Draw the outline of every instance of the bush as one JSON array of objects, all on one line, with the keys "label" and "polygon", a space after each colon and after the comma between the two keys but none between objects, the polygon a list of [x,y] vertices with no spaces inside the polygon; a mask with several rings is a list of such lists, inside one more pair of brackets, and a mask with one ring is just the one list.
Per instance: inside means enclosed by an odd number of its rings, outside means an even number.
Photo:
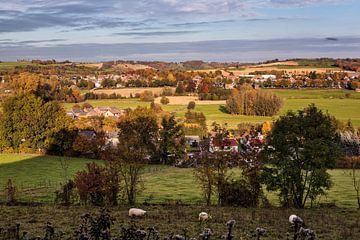
[{"label": "bush", "polygon": [[140,96],[140,100],[143,101],[150,102],[154,100],[154,96],[152,91],[145,90]]},{"label": "bush", "polygon": [[72,204],[75,195],[74,191],[75,187],[75,185],[74,181],[70,180],[67,183],[62,186],[60,191],[56,191],[55,193],[56,197],[55,198],[55,202],[58,203],[68,206]]},{"label": "bush", "polygon": [[11,179],[9,179],[5,188],[6,193],[7,201],[8,204],[12,205],[16,203],[16,191],[17,191],[16,187],[13,183]]},{"label": "bush", "polygon": [[194,101],[190,101],[188,104],[187,108],[188,110],[192,110],[195,109],[196,103]]},{"label": "bush", "polygon": [[234,181],[231,181],[223,183],[221,185],[219,194],[220,200],[221,205],[226,206],[252,207],[256,207],[258,200],[258,196],[255,196],[251,190],[251,187],[243,180],[238,180]]},{"label": "bush", "polygon": [[165,105],[169,104],[170,100],[167,98],[168,97],[162,96],[160,101],[161,103],[161,104]]},{"label": "bush", "polygon": [[97,206],[101,206],[108,202],[111,205],[117,205],[117,199],[118,187],[119,183],[116,177],[112,176],[110,172],[108,172],[106,168],[99,165],[98,166],[95,162],[87,164],[87,170],[80,171],[75,175],[74,183],[78,191],[79,196],[81,201],[86,204],[90,201],[90,203]]},{"label": "bush", "polygon": [[169,87],[164,87],[163,90],[162,95],[165,96],[173,96],[174,95],[173,90]]}]

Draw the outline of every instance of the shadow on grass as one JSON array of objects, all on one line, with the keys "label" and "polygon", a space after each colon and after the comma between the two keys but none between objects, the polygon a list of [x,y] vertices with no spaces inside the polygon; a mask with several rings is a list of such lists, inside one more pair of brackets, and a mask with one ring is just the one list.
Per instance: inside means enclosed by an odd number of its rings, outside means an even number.
[{"label": "shadow on grass", "polygon": [[227,106],[221,105],[220,104],[219,109],[222,113],[229,114],[230,114],[230,113],[226,107]]}]

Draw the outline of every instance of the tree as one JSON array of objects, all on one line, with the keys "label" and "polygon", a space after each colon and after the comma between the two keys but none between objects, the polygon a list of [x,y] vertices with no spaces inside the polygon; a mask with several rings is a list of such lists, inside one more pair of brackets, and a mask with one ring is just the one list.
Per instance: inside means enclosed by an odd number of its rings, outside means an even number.
[{"label": "tree", "polygon": [[175,92],[177,95],[181,95],[185,93],[185,89],[184,84],[183,82],[179,82],[176,88]]},{"label": "tree", "polygon": [[172,73],[170,72],[167,76],[167,80],[170,82],[172,82],[176,81],[176,79]]},{"label": "tree", "polygon": [[340,149],[336,143],[336,124],[334,118],[324,113],[313,104],[303,110],[296,112],[289,111],[286,115],[282,116],[275,121],[271,131],[267,137],[267,146],[264,155],[268,167],[264,169],[262,176],[268,190],[279,191],[279,197],[283,206],[292,206],[303,209],[310,198],[311,203],[331,187],[332,183],[329,175],[326,171],[335,167],[336,161],[341,155]]},{"label": "tree", "polygon": [[158,128],[156,115],[152,110],[145,108],[139,108],[141,107],[131,110],[125,115],[120,118],[118,126],[119,130],[119,143],[115,153],[110,155],[110,163],[116,170],[123,181],[124,187],[128,202],[131,205],[135,204],[137,195],[140,190],[141,176],[145,165],[156,152],[156,144],[158,137]]},{"label": "tree", "polygon": [[[123,116],[119,120],[118,126],[119,132],[119,138],[120,142],[131,142],[135,145],[132,147],[137,148],[144,149],[147,155],[153,155],[156,151],[156,144],[158,137],[158,129],[157,118],[154,112],[147,108],[143,108],[139,107],[134,110],[130,110]],[[133,150],[136,151],[136,149]]]},{"label": "tree", "polygon": [[162,117],[161,128],[159,134],[160,138],[158,144],[160,162],[168,165],[170,157],[176,159],[184,157],[185,153],[185,144],[186,146],[184,131],[183,126],[177,123],[173,115],[169,117]]},{"label": "tree", "polygon": [[64,129],[68,129],[72,123],[71,119],[67,117],[64,110],[60,104],[56,102],[45,102],[40,98],[27,92],[26,94],[16,95],[9,98],[3,102],[3,116],[0,125],[0,145],[3,147],[10,147],[18,150],[20,147],[29,148],[34,150],[45,149],[52,143],[51,137],[56,133]]},{"label": "tree", "polygon": [[190,101],[188,104],[187,108],[188,110],[192,110],[195,109],[196,103],[194,101]]},{"label": "tree", "polygon": [[238,90],[234,89],[226,102],[226,108],[229,113],[234,114],[248,115],[267,116],[272,116],[276,114],[280,109],[282,105],[282,101],[279,97],[274,94],[269,92],[259,91],[254,89],[248,85],[242,85]]},{"label": "tree", "polygon": [[169,104],[170,101],[168,100],[170,99],[165,96],[162,96],[160,100],[161,104],[165,105]]}]

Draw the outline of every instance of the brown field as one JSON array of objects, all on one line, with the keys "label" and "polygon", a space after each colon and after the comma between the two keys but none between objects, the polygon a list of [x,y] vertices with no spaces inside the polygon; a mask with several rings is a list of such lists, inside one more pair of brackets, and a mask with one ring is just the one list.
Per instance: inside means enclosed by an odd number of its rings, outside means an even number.
[{"label": "brown field", "polygon": [[[341,71],[341,69],[337,68],[327,68],[305,67],[299,66],[299,63],[295,61],[281,61],[283,62],[278,62],[265,64],[253,65],[246,66],[241,69],[234,69],[230,68],[227,70],[221,70],[224,76],[228,76],[231,71],[235,76],[242,75],[247,75],[251,73],[251,72],[260,71],[268,71],[266,72],[275,71],[282,71],[282,70],[288,73],[297,73],[315,71],[319,73],[323,73],[329,71]],[[208,69],[204,70],[198,70],[198,72],[207,72],[205,73],[214,72],[221,69]]]},{"label": "brown field", "polygon": [[276,66],[280,65],[293,66],[297,66],[299,65],[298,62],[294,61],[283,61],[279,62],[273,62],[275,63],[260,64],[255,66],[260,67],[265,67]]},{"label": "brown field", "polygon": [[78,66],[82,66],[96,68],[100,69],[103,65],[103,63],[89,63],[85,64],[77,64]]},{"label": "brown field", "polygon": [[[193,96],[168,96],[167,98],[170,100],[169,105],[186,105],[191,101],[195,101],[197,105],[212,105],[216,104],[221,105],[227,104],[225,100],[214,101],[210,101],[204,100],[202,101],[197,98],[199,97]],[[159,103],[160,104],[161,97],[159,97],[155,99],[155,103]]]},{"label": "brown field", "polygon": [[275,71],[284,71],[288,73],[300,73],[304,72],[304,73],[312,71],[316,71],[318,73],[324,73],[328,71],[342,71],[338,68],[308,68],[302,67],[296,68],[298,67],[293,68],[289,68],[278,66],[270,66],[268,67],[248,67],[243,70],[238,70],[230,71],[235,75],[246,75],[252,72],[259,71],[268,71],[266,72]]},{"label": "brown field", "polygon": [[[134,95],[133,96],[138,93],[140,94],[144,92],[145,90],[147,91],[151,91],[154,93],[152,94],[160,95],[163,91],[164,88],[160,87],[158,88],[131,88],[113,89],[99,89],[92,91],[95,93],[100,94],[102,93],[111,94],[113,93],[120,94],[125,97],[130,97],[130,94]],[[176,88],[171,88],[174,93],[175,89]]]},{"label": "brown field", "polygon": [[118,64],[112,67],[114,68],[121,69],[132,70],[136,70],[151,69],[151,67],[146,65],[138,64],[130,64],[126,63],[128,64]]}]

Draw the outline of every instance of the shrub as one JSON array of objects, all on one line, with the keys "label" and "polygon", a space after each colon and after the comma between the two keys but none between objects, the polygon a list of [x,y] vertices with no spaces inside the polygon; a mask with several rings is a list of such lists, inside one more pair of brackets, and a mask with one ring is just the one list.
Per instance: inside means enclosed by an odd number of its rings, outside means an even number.
[{"label": "shrub", "polygon": [[74,183],[78,191],[79,196],[81,201],[86,204],[87,204],[89,200],[91,204],[98,206],[104,205],[106,202],[112,205],[116,205],[116,199],[118,191],[118,187],[119,183],[115,175],[115,178],[106,168],[99,165],[98,166],[95,162],[87,164],[87,170],[80,171],[75,175]]},{"label": "shrub", "polygon": [[161,103],[161,104],[165,105],[169,104],[170,101],[169,98],[168,98],[164,96],[162,96],[160,101]]},{"label": "shrub", "polygon": [[58,203],[68,206],[72,203],[75,196],[74,189],[75,189],[75,185],[74,181],[70,180],[67,183],[62,186],[60,191],[56,191],[55,194],[55,202]]},{"label": "shrub", "polygon": [[7,199],[7,203],[11,205],[16,203],[16,191],[17,193],[16,187],[13,183],[11,179],[8,179],[8,180],[7,184],[5,188]]},{"label": "shrub", "polygon": [[229,206],[250,207],[255,207],[257,204],[257,197],[259,196],[255,196],[251,190],[251,187],[243,180],[235,180],[231,181],[228,181],[221,184],[219,195],[221,204],[225,206]]},{"label": "shrub", "polygon": [[154,100],[154,96],[152,91],[145,90],[141,95],[140,93],[140,100],[143,101],[150,102]]},{"label": "shrub", "polygon": [[194,101],[190,101],[188,104],[187,108],[188,110],[192,110],[195,109],[196,103]]},{"label": "shrub", "polygon": [[162,95],[165,96],[170,96],[174,95],[173,90],[169,87],[164,87],[163,90]]}]

